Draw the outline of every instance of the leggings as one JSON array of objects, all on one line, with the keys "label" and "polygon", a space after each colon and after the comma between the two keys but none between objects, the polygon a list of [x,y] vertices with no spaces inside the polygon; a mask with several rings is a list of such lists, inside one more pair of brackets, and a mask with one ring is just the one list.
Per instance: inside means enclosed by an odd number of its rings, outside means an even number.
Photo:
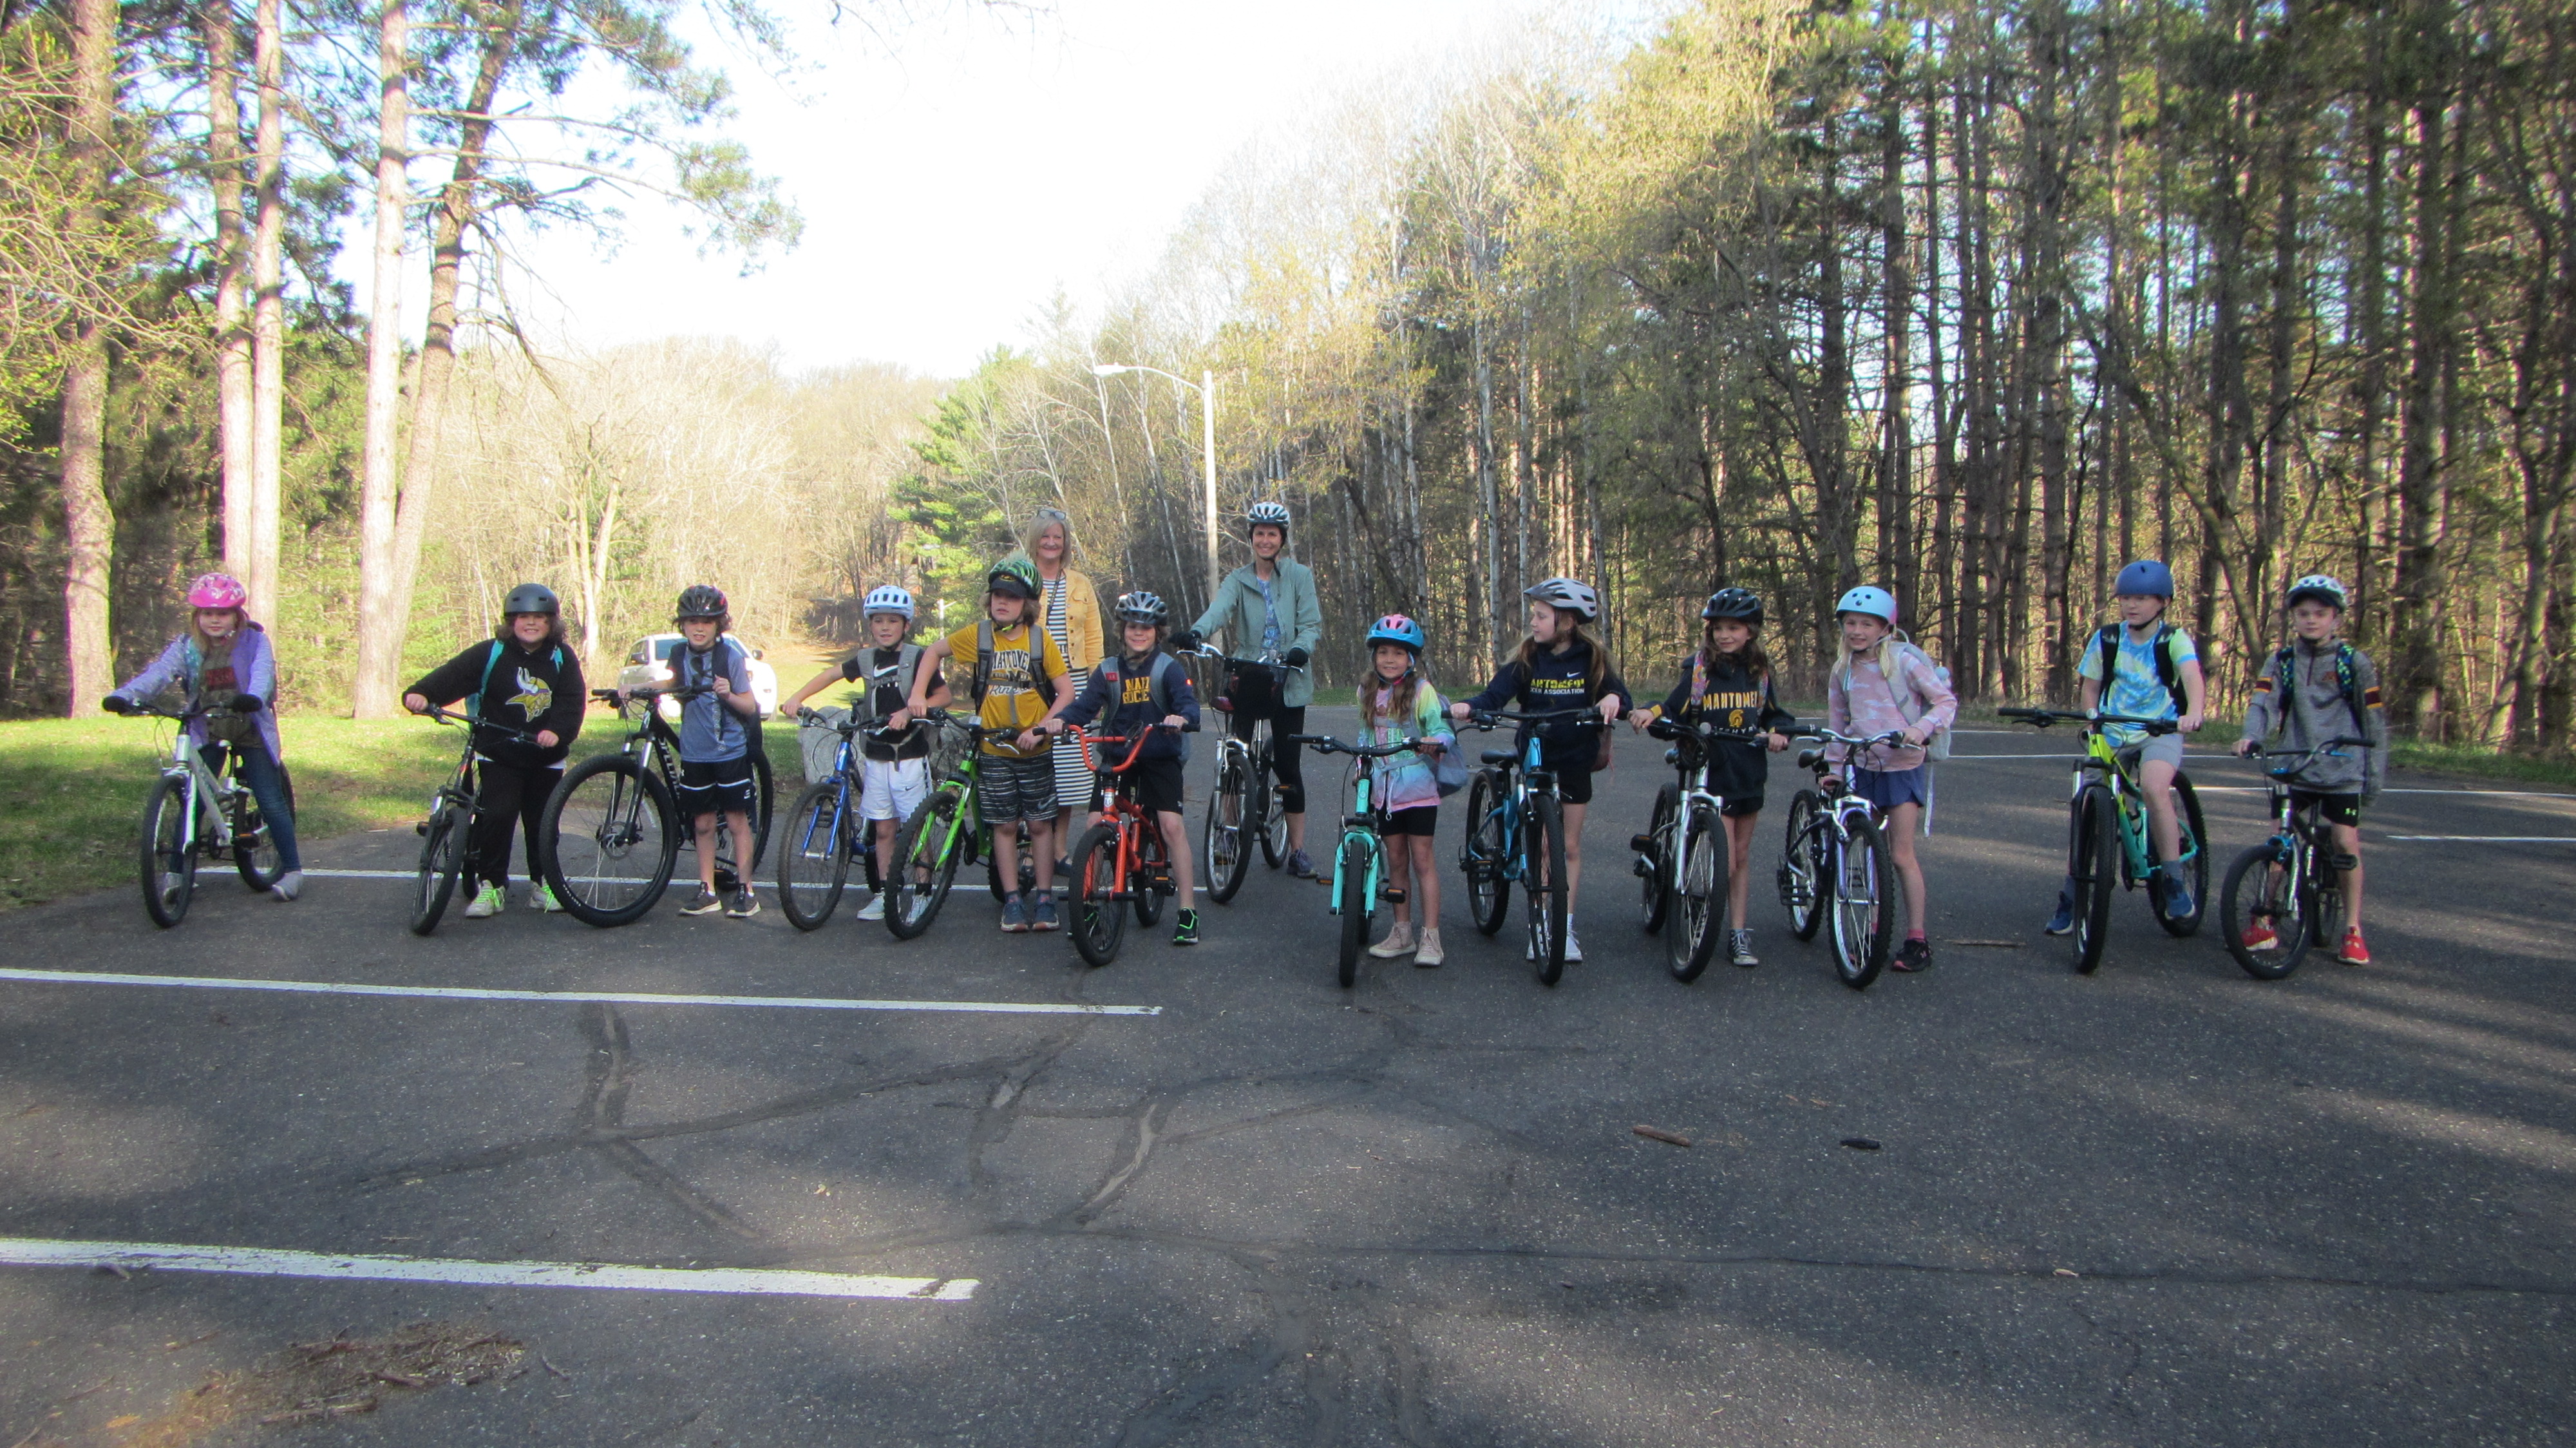
[{"label": "leggings", "polygon": [[538,880],[538,844],[542,810],[564,774],[561,765],[531,769],[480,758],[478,806],[469,843],[469,871],[488,885],[507,887],[513,823],[518,824],[524,837],[527,874],[532,881]]},{"label": "leggings", "polygon": [[302,869],[292,806],[288,796],[283,772],[263,743],[253,740],[234,745],[211,743],[202,747],[200,752],[209,769],[219,770],[226,749],[236,750],[236,773],[257,801],[284,870],[295,871]]},{"label": "leggings", "polygon": [[[1286,814],[1303,814],[1307,810],[1301,764],[1304,745],[1288,742],[1288,736],[1305,732],[1305,706],[1279,708],[1270,716],[1273,728],[1273,778],[1283,789],[1283,809]],[[1229,731],[1234,738],[1249,740],[1256,721],[1238,713],[1230,716]]]}]

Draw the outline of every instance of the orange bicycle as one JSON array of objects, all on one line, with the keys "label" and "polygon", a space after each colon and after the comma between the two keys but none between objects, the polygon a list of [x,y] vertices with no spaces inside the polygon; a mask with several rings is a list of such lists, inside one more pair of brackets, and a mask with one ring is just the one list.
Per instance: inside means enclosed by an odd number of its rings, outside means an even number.
[{"label": "orange bicycle", "polygon": [[[1072,854],[1071,933],[1078,952],[1090,967],[1105,966],[1115,959],[1123,938],[1126,908],[1130,903],[1140,925],[1151,928],[1160,922],[1165,901],[1175,890],[1168,846],[1153,818],[1137,798],[1132,771],[1148,734],[1141,731],[1132,737],[1090,735],[1078,728],[1069,731],[1080,743],[1085,761],[1104,785],[1104,805]],[[1093,755],[1093,746],[1127,746],[1124,760],[1107,766]]]}]

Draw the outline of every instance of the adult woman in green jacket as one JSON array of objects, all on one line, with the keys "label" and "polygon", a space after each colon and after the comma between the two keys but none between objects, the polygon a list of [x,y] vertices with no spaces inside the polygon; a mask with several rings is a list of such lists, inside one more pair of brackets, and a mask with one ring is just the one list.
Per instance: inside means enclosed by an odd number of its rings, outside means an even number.
[{"label": "adult woman in green jacket", "polygon": [[[1301,767],[1302,746],[1287,742],[1287,736],[1305,732],[1305,710],[1313,696],[1313,682],[1305,667],[1320,642],[1321,609],[1311,570],[1286,555],[1290,516],[1284,504],[1265,500],[1252,505],[1245,516],[1253,559],[1227,576],[1205,613],[1186,631],[1169,642],[1175,651],[1195,647],[1206,635],[1223,628],[1229,635],[1229,658],[1253,664],[1268,664],[1282,671],[1277,703],[1266,715],[1273,720],[1275,774],[1281,789],[1290,845],[1287,868],[1293,876],[1312,877],[1314,870],[1303,848],[1306,806]],[[1239,707],[1230,715],[1229,730],[1236,738],[1248,737],[1258,716]]]}]

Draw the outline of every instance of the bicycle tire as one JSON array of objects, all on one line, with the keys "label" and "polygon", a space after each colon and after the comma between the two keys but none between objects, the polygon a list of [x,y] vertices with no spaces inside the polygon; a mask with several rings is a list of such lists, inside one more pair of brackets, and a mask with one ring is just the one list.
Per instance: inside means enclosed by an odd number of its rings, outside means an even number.
[{"label": "bicycle tire", "polygon": [[[1883,831],[1873,820],[1855,820],[1836,851],[1833,917],[1835,962],[1840,980],[1853,990],[1866,990],[1883,972],[1892,952],[1894,923],[1899,901],[1892,859]],[[1855,900],[1854,889],[1867,892],[1866,901]]]},{"label": "bicycle tire", "polygon": [[1533,928],[1544,932],[1545,948],[1538,952],[1537,971],[1542,983],[1553,988],[1563,978],[1567,934],[1568,887],[1560,800],[1551,793],[1532,794],[1525,854],[1527,879],[1545,878],[1544,886],[1523,885],[1530,898],[1530,915]]},{"label": "bicycle tire", "polygon": [[1119,831],[1111,824],[1097,824],[1086,831],[1072,859],[1074,879],[1068,882],[1069,931],[1079,956],[1092,968],[1109,965],[1119,953],[1126,921],[1126,905],[1115,897],[1120,885],[1117,866]]},{"label": "bicycle tire", "polygon": [[2106,946],[2111,902],[2123,852],[2117,831],[2116,803],[2107,785],[2087,784],[2072,805],[2073,836],[2070,852],[2070,873],[2074,882],[2074,927],[2071,943],[2072,967],[2078,974],[2091,974],[2098,969]]},{"label": "bicycle tire", "polygon": [[886,886],[891,895],[883,917],[890,932],[898,939],[914,939],[926,932],[946,900],[961,860],[970,848],[976,826],[953,817],[972,806],[964,792],[941,789],[928,799],[899,830],[893,852],[896,867]]},{"label": "bicycle tire", "polygon": [[1499,782],[1491,771],[1479,771],[1471,782],[1466,816],[1469,826],[1460,855],[1472,921],[1481,934],[1491,938],[1499,932],[1509,913],[1510,886],[1504,858],[1505,831]]},{"label": "bicycle tire", "polygon": [[[572,768],[550,796],[541,815],[539,833],[545,878],[565,912],[589,925],[604,928],[629,924],[648,913],[669,886],[679,847],[676,807],[661,777],[646,768],[640,756],[621,753],[601,755]],[[572,835],[566,837],[566,816],[572,819]]]},{"label": "bicycle tire", "polygon": [[2188,916],[2175,918],[2163,908],[2164,892],[2158,885],[2156,917],[2169,936],[2186,939],[2198,931],[2207,913],[2209,877],[2207,839],[2200,802],[2189,779],[2178,770],[2173,785],[2181,841],[2186,852],[2185,868],[2191,884],[2194,908]]},{"label": "bicycle tire", "polygon": [[417,871],[415,901],[409,928],[415,935],[428,936],[434,932],[462,876],[466,838],[470,830],[471,810],[462,804],[445,804],[427,823]]},{"label": "bicycle tire", "polygon": [[1270,720],[1257,721],[1252,767],[1247,778],[1251,786],[1246,812],[1267,868],[1279,869],[1286,861],[1286,813],[1277,782],[1275,730]]},{"label": "bicycle tire", "polygon": [[[2291,887],[2291,865],[2280,858],[2282,851],[2276,839],[2242,851],[2226,873],[2220,899],[2221,938],[2232,957],[2251,978],[2268,981],[2284,980],[2298,969],[2311,943],[2312,921],[2299,899],[2300,892]],[[2245,947],[2244,933],[2258,909],[2271,917],[2277,943],[2272,949],[2258,952]],[[2260,875],[2248,899],[2247,876],[2259,871]],[[2280,908],[2285,898],[2293,907],[2285,912]]]},{"label": "bicycle tire", "polygon": [[1787,830],[1783,859],[1778,871],[1782,904],[1790,916],[1792,933],[1803,942],[1813,940],[1825,917],[1824,902],[1827,891],[1825,872],[1828,850],[1823,797],[1816,789],[1801,789],[1793,798],[1787,816]]},{"label": "bicycle tire", "polygon": [[1248,854],[1244,831],[1244,809],[1247,796],[1242,780],[1245,770],[1230,757],[1221,764],[1207,803],[1203,848],[1210,902],[1228,904],[1239,889],[1248,871]]},{"label": "bicycle tire", "polygon": [[1345,837],[1337,860],[1335,890],[1340,921],[1337,981],[1345,989],[1355,986],[1359,962],[1366,949],[1374,913],[1376,891],[1370,867],[1375,840],[1354,833]]},{"label": "bicycle tire", "polygon": [[1140,829],[1136,851],[1138,871],[1131,902],[1136,923],[1148,929],[1158,926],[1163,915],[1168,891],[1174,888],[1174,878],[1170,866],[1171,857],[1156,822],[1149,818]]},{"label": "bicycle tire", "polygon": [[[257,799],[245,791],[237,800],[233,822],[235,840],[233,856],[236,869],[248,889],[256,893],[266,893],[284,877],[285,867]],[[279,764],[280,781],[291,813],[293,808],[292,780],[284,765]],[[256,841],[256,846],[246,847],[246,841]]]},{"label": "bicycle tire", "polygon": [[1680,793],[1678,784],[1667,782],[1659,790],[1652,811],[1647,835],[1651,842],[1649,849],[1640,855],[1641,877],[1641,924],[1645,934],[1654,935],[1662,930],[1670,910],[1671,894],[1667,853],[1676,843],[1670,838],[1673,823],[1678,811]]},{"label": "bicycle tire", "polygon": [[846,823],[841,817],[841,785],[828,781],[807,787],[794,802],[775,866],[775,887],[783,913],[799,931],[811,931],[824,925],[834,913],[845,889],[851,860]]},{"label": "bicycle tire", "polygon": [[165,774],[155,783],[142,816],[139,843],[139,882],[148,914],[160,928],[173,928],[184,919],[193,895],[197,856],[188,839],[189,812],[194,806],[194,780]]},{"label": "bicycle tire", "polygon": [[1667,966],[1675,981],[1693,983],[1705,970],[1713,956],[1727,897],[1729,870],[1728,849],[1724,828],[1716,811],[1703,807],[1692,810],[1680,837],[1683,869],[1674,918],[1666,926]]}]

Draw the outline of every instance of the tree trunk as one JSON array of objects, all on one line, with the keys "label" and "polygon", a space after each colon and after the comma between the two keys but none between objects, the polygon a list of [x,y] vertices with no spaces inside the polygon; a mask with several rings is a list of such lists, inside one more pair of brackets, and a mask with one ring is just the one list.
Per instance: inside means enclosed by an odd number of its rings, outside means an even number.
[{"label": "tree trunk", "polygon": [[2440,647],[2446,483],[2440,467],[2444,382],[2453,341],[2455,291],[2447,245],[2454,202],[2449,193],[2448,94],[2434,94],[2417,103],[2415,292],[2410,365],[2404,399],[2404,431],[2397,484],[2399,542],[2391,617],[2390,714],[2421,738],[2439,740],[2442,708]]},{"label": "tree trunk", "polygon": [[[384,718],[395,714],[404,628],[390,608],[399,484],[396,455],[401,379],[401,289],[408,150],[408,21],[405,0],[382,0],[379,41],[380,128],[376,188],[374,255],[368,345],[364,472],[361,513],[360,593],[353,703],[355,718]],[[586,636],[597,626],[596,599],[586,602],[582,623]]]},{"label": "tree trunk", "polygon": [[283,353],[284,331],[282,258],[285,211],[283,156],[283,47],[281,0],[257,0],[255,11],[255,70],[258,104],[255,138],[257,215],[252,254],[252,426],[249,573],[244,580],[253,614],[274,618],[279,602],[280,513],[282,502]]},{"label": "tree trunk", "polygon": [[240,578],[250,571],[252,494],[252,361],[244,298],[245,233],[239,103],[238,26],[232,0],[212,0],[200,10],[199,23],[207,54],[210,186],[216,219],[216,359],[223,502],[222,558],[224,570]]},{"label": "tree trunk", "polygon": [[[66,523],[65,595],[69,714],[78,717],[93,711],[114,682],[109,593],[114,521],[104,479],[104,421],[109,362],[105,326],[95,317],[73,321],[64,340],[64,378],[61,401],[60,480]],[[106,225],[106,191],[111,179],[110,135],[114,92],[114,51],[118,12],[115,0],[71,0],[75,92],[68,150],[73,164],[74,205],[88,213],[73,223],[85,235]]]}]

